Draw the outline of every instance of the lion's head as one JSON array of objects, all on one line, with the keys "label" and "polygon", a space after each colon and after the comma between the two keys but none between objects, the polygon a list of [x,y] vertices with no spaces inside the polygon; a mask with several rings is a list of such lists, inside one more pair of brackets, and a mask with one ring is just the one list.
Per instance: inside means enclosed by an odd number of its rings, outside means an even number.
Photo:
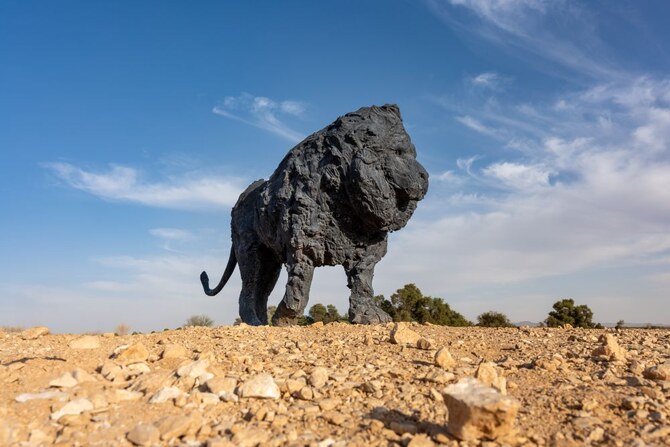
[{"label": "lion's head", "polygon": [[428,187],[428,173],[416,159],[416,150],[404,128],[399,109],[396,105],[387,105],[379,107],[366,107],[338,119],[333,125],[340,135],[344,134],[343,146],[347,147],[351,160],[344,176],[343,181],[350,203],[366,229],[374,231],[394,231],[404,227],[416,208],[417,202],[425,197]]}]

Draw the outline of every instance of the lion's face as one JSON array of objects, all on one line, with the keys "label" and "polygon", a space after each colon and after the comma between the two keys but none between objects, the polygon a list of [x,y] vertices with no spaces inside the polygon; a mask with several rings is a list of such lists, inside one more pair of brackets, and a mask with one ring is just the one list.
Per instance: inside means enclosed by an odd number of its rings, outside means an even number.
[{"label": "lion's face", "polygon": [[404,128],[397,105],[366,108],[344,116],[342,125],[351,127],[344,140],[353,148],[354,153],[345,181],[348,196],[355,211],[369,230],[394,231],[404,227],[416,208],[417,202],[425,197],[428,187],[428,173],[416,159],[416,150]]}]

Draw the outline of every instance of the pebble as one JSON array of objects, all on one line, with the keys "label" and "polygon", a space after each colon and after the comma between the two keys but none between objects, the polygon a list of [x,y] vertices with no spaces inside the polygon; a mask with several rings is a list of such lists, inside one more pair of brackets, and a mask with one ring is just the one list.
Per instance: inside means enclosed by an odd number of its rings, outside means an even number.
[{"label": "pebble", "polygon": [[143,362],[147,360],[149,356],[149,352],[145,346],[140,342],[134,344],[129,346],[118,354],[115,359],[123,364],[127,364]]},{"label": "pebble", "polygon": [[264,445],[269,440],[270,434],[266,430],[252,427],[248,427],[240,430],[235,433],[232,439],[233,445],[241,447],[255,447],[259,445]]},{"label": "pebble", "polygon": [[495,364],[488,362],[481,362],[478,366],[474,377],[484,384],[493,387],[503,394],[507,394],[506,385],[506,378],[499,376]]},{"label": "pebble", "polygon": [[658,381],[670,381],[670,361],[665,363],[647,368],[643,371],[643,377],[651,380]]},{"label": "pebble", "polygon": [[44,326],[39,326],[37,327],[33,327],[25,330],[21,332],[21,338],[25,340],[34,340],[39,338],[50,333],[49,328]]},{"label": "pebble", "polygon": [[280,391],[272,376],[267,373],[261,373],[249,379],[239,387],[238,393],[241,398],[261,398],[278,399],[280,396]]},{"label": "pebble", "polygon": [[237,385],[237,380],[234,378],[226,377],[222,378],[214,377],[205,383],[206,388],[212,393],[216,394],[220,397],[225,394],[234,393],[235,389]]},{"label": "pebble", "polygon": [[188,363],[180,367],[176,370],[176,374],[180,377],[187,377],[196,378],[203,375],[207,373],[207,368],[209,367],[210,363],[208,359],[203,359]]},{"label": "pebble", "polygon": [[70,388],[76,386],[78,382],[71,373],[68,372],[57,378],[49,381],[49,387],[58,388]]},{"label": "pebble", "polygon": [[133,428],[127,435],[127,439],[134,444],[140,446],[151,446],[158,443],[160,439],[160,432],[158,428],[152,424],[140,423]]},{"label": "pebble", "polygon": [[160,434],[160,438],[165,441],[169,441],[173,439],[178,438],[186,434],[191,425],[191,418],[184,415],[170,415],[160,419],[156,422],[156,426]]},{"label": "pebble", "polygon": [[50,416],[51,420],[58,421],[62,417],[68,415],[78,415],[86,411],[90,411],[94,408],[92,403],[87,399],[83,398],[79,398],[71,401],[67,403],[57,411],[53,412]]},{"label": "pebble", "polygon": [[455,361],[445,346],[436,352],[434,360],[434,363],[438,366],[445,369],[450,368],[454,366],[456,362]]},{"label": "pebble", "polygon": [[329,374],[328,370],[324,367],[315,367],[312,371],[309,377],[309,382],[311,386],[317,389],[321,388],[327,383]]},{"label": "pebble", "polygon": [[485,385],[473,378],[464,378],[457,383],[449,386],[444,391],[444,397],[449,413],[448,427],[449,432],[458,438],[465,441],[478,441],[482,439],[496,439],[507,435],[511,432],[520,404],[516,399],[503,395],[491,387]]},{"label": "pebble", "polygon": [[180,358],[185,358],[189,356],[189,352],[186,348],[181,345],[177,344],[167,344],[164,348],[161,354],[161,359]]},{"label": "pebble", "polygon": [[90,335],[86,335],[81,337],[80,337],[73,340],[69,342],[69,347],[73,349],[96,349],[101,347],[99,337]]},{"label": "pebble", "polygon": [[420,338],[416,343],[416,348],[424,350],[428,350],[432,349],[432,344],[430,340],[424,338]]},{"label": "pebble", "polygon": [[415,345],[421,337],[419,334],[408,328],[405,323],[400,322],[394,324],[390,334],[390,338],[393,343],[401,345]]},{"label": "pebble", "polygon": [[611,334],[605,334],[600,337],[601,346],[597,347],[591,354],[595,357],[603,357],[608,360],[615,361],[621,361],[625,360],[627,356],[625,351],[618,343],[615,337]]},{"label": "pebble", "polygon": [[175,387],[164,387],[159,390],[150,398],[149,403],[153,404],[166,402],[166,401],[178,398],[184,394],[179,388]]},{"label": "pebble", "polygon": [[15,401],[21,403],[26,402],[34,400],[52,400],[65,401],[69,397],[68,393],[57,391],[47,391],[39,393],[24,393],[16,396]]}]

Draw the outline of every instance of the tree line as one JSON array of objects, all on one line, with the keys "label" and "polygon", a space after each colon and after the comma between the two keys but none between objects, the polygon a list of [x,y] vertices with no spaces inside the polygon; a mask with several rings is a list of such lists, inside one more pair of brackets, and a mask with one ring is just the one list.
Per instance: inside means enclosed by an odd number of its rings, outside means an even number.
[{"label": "tree line", "polygon": [[[513,327],[515,326],[504,313],[496,311],[488,311],[478,315],[476,323],[471,322],[460,313],[453,309],[441,298],[424,295],[416,285],[410,283],[399,289],[387,299],[384,295],[378,295],[373,298],[376,305],[389,314],[394,321],[414,322],[448,326]],[[585,305],[576,305],[573,299],[561,299],[554,304],[546,319],[539,324],[551,327],[561,327],[568,324],[573,327],[590,328],[601,328],[600,324],[593,323],[593,312]],[[308,309],[308,313],[298,319],[298,325],[308,325],[318,322],[328,323],[333,322],[348,322],[346,314],[341,314],[333,304],[325,305],[317,303]],[[277,306],[268,306],[268,322],[272,319]],[[237,318],[234,324],[238,324],[242,321]]]}]

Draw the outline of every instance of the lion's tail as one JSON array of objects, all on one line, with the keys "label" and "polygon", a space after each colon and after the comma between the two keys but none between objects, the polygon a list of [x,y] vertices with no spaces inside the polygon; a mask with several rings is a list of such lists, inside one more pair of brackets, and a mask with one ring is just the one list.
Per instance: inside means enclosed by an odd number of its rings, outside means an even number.
[{"label": "lion's tail", "polygon": [[231,246],[230,254],[227,266],[219,283],[214,289],[209,289],[209,279],[207,273],[204,271],[201,273],[200,278],[205,294],[209,296],[214,296],[220,292],[223,288],[229,279],[233,272],[237,263],[237,260],[235,255],[234,248]]}]

